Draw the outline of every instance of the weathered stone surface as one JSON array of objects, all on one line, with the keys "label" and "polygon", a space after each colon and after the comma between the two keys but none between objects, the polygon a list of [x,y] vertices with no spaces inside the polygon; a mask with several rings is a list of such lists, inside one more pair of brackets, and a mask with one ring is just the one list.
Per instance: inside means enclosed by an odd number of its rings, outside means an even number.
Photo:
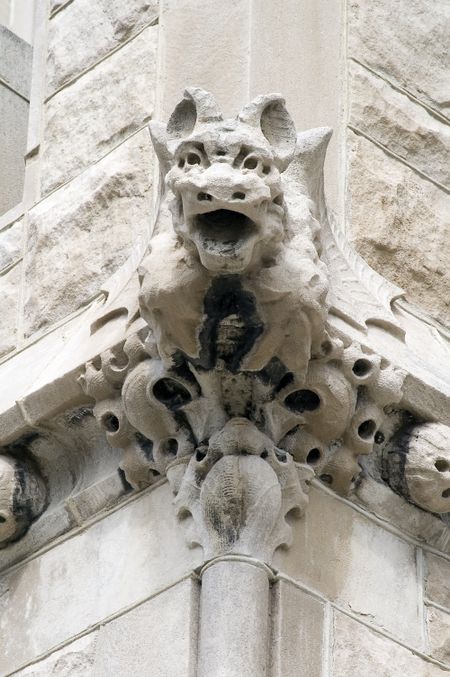
[{"label": "weathered stone surface", "polygon": [[295,523],[293,544],[287,552],[279,551],[274,558],[275,566],[282,572],[299,581],[316,589],[330,599],[338,602],[356,613],[414,645],[420,642],[421,632],[417,607],[417,578],[414,548],[355,511],[348,505],[320,490],[313,488],[310,494],[310,502],[304,518]]},{"label": "weathered stone surface", "polygon": [[63,648],[53,653],[47,658],[19,671],[16,677],[94,677],[93,666],[98,635],[97,630],[74,641]]},{"label": "weathered stone surface", "polygon": [[144,125],[150,118],[153,112],[155,81],[155,56],[157,36],[157,25],[146,29],[137,37],[70,86],[64,89],[52,98],[47,105],[42,174],[42,191],[46,193],[77,175],[90,164],[100,159],[134,131]]},{"label": "weathered stone surface", "polygon": [[49,42],[47,67],[48,89],[49,95],[57,89],[97,62],[133,35],[138,33],[144,26],[156,20],[158,15],[158,0],[132,0],[125,3],[120,0],[102,0],[95,2],[88,0],[77,0],[71,3],[51,20],[49,30]]},{"label": "weathered stone surface", "polygon": [[324,605],[316,599],[287,582],[280,580],[274,585],[272,599],[274,604],[273,621],[273,628],[272,673],[273,677],[322,677],[322,652],[324,613]]},{"label": "weathered stone surface", "polygon": [[[441,519],[434,515],[419,508],[408,502],[401,496],[395,493],[385,484],[374,480],[371,476],[366,476],[356,489],[352,498],[370,512],[399,528],[402,532],[450,554],[450,536],[449,529]],[[448,574],[450,581],[450,568]]]},{"label": "weathered stone surface", "polygon": [[198,583],[188,579],[141,605],[114,621],[103,626],[100,631],[93,670],[93,675],[100,676],[149,674],[153,677],[190,677],[195,662],[195,638],[197,617],[198,593]]},{"label": "weathered stone surface", "polygon": [[425,583],[425,593],[427,598],[432,601],[450,609],[450,562],[444,559],[431,554],[432,553],[425,553],[426,570]]},{"label": "weathered stone surface", "polygon": [[445,663],[449,663],[449,672],[450,670],[450,614],[444,612],[439,609],[431,607],[427,607],[427,630],[430,649],[430,654],[435,658]]},{"label": "weathered stone surface", "polygon": [[7,84],[11,88],[22,96],[28,98],[29,94],[31,70],[32,49],[30,44],[21,39],[13,32],[4,26],[0,24],[0,41],[2,57],[0,67],[0,76]]},{"label": "weathered stone surface", "polygon": [[439,0],[433,3],[432,12],[428,0],[404,0],[394,3],[389,0],[375,0],[369,3],[362,0],[351,0],[348,4],[348,34],[349,54],[390,78],[433,107],[448,113],[450,104],[448,92],[449,35],[450,29],[450,7],[446,0]]},{"label": "weathered stone surface", "polygon": [[22,253],[23,220],[19,220],[12,225],[12,226],[0,231],[0,271],[10,266],[18,260]]},{"label": "weathered stone surface", "polygon": [[[336,612],[334,626],[334,638],[333,677],[348,677],[352,675],[372,675],[376,677],[403,677],[407,676],[422,677],[443,677],[447,672],[435,664],[429,663],[402,646],[384,637],[377,634],[343,614]],[[401,614],[397,619],[400,623]]]},{"label": "weathered stone surface", "polygon": [[152,154],[148,130],[142,130],[123,144],[106,158],[74,181],[38,204],[30,213],[28,251],[26,275],[25,329],[27,335],[53,323],[74,311],[99,292],[101,285],[127,258],[135,247],[140,247],[148,232],[150,220],[152,168]]},{"label": "weathered stone surface", "polygon": [[29,104],[26,100],[0,82],[0,181],[0,215],[13,208],[21,202],[24,188],[25,155]]},{"label": "weathered stone surface", "polygon": [[349,123],[369,135],[434,180],[450,188],[450,126],[432,114],[405,95],[394,89],[381,78],[377,77],[357,63],[350,62],[350,81],[349,86],[350,100]]},{"label": "weathered stone surface", "polygon": [[[163,485],[144,495],[94,524],[75,537],[63,542],[3,577],[5,593],[0,596],[0,655],[2,659],[2,671],[7,673],[18,668],[37,656],[115,613],[141,601],[178,580],[201,562],[200,549],[190,550],[185,546],[171,506],[172,496],[168,485]],[[24,619],[27,619],[27,632],[24,634]],[[151,637],[154,633],[146,626],[145,630]]]},{"label": "weathered stone surface", "polygon": [[18,315],[18,307],[20,291],[21,271],[21,265],[17,265],[11,270],[0,277],[1,318],[0,327],[0,356],[4,355],[15,347],[16,343],[16,331]]},{"label": "weathered stone surface", "polygon": [[349,132],[348,220],[351,225],[350,237],[358,251],[374,269],[404,289],[409,300],[424,307],[431,315],[444,323],[450,322],[450,251],[448,244],[450,237],[450,196],[440,189],[401,163],[393,159],[366,139]]}]

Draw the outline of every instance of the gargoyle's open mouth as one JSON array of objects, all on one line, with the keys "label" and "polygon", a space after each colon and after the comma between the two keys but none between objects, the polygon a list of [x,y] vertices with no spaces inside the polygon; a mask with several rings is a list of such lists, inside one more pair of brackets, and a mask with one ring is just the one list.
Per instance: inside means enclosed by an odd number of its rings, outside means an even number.
[{"label": "gargoyle's open mouth", "polygon": [[241,212],[223,209],[217,210],[197,215],[193,217],[192,226],[194,233],[199,236],[204,247],[211,248],[235,248],[246,241],[250,237],[255,235],[257,230],[257,225],[251,219]]}]

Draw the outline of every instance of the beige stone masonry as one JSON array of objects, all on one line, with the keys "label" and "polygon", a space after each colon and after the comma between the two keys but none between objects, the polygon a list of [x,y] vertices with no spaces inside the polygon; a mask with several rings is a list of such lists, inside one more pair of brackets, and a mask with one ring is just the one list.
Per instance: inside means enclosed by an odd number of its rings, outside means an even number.
[{"label": "beige stone masonry", "polygon": [[42,166],[42,190],[45,194],[73,178],[117,146],[128,136],[146,124],[153,114],[155,79],[157,26],[152,26],[140,33],[137,37],[70,86],[53,97],[47,105]]},{"label": "beige stone masonry", "polygon": [[49,39],[47,69],[48,90],[46,94],[50,95],[104,58],[138,33],[146,26],[156,21],[158,16],[158,0],[134,0],[124,3],[120,1],[102,0],[95,2],[88,0],[74,0],[52,18],[49,28]]},{"label": "beige stone masonry", "polygon": [[30,211],[26,265],[25,332],[27,336],[67,316],[99,293],[102,285],[124,262],[139,241],[146,241],[150,230],[151,194],[153,175],[153,155],[148,130],[144,129],[133,136],[98,163],[94,165],[71,183],[46,198]]}]

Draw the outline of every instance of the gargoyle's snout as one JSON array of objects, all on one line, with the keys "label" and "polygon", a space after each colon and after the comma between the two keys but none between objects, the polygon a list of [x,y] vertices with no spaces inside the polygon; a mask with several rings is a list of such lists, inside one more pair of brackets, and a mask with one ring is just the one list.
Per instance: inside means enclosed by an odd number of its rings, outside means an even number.
[{"label": "gargoyle's snout", "polygon": [[259,176],[245,174],[227,164],[214,163],[207,169],[195,175],[187,177],[180,187],[185,213],[188,217],[193,214],[220,209],[230,209],[244,212],[250,217],[256,219],[260,210],[264,203],[268,204],[271,198],[271,190]]}]

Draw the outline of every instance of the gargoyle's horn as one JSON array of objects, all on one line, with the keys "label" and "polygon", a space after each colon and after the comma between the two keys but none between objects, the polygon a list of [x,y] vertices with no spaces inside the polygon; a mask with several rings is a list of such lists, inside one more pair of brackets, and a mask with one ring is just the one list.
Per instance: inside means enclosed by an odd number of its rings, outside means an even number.
[{"label": "gargoyle's horn", "polygon": [[262,95],[257,97],[243,108],[238,116],[239,120],[249,125],[260,129],[275,151],[279,164],[280,169],[284,170],[287,166],[292,158],[295,149],[296,137],[295,125],[285,106],[285,100],[279,93]]},{"label": "gargoyle's horn", "polygon": [[223,116],[217,103],[211,93],[197,87],[188,87],[184,93],[185,97],[189,97],[194,103],[196,107],[197,117],[197,122],[201,123],[219,121],[223,120]]}]

